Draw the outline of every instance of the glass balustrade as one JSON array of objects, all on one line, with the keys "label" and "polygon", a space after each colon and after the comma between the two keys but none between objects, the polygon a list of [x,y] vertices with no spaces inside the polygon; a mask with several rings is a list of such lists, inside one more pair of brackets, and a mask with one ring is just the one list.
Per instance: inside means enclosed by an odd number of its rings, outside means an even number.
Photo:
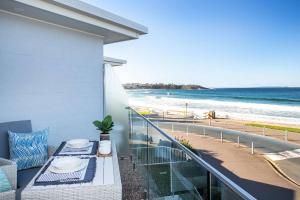
[{"label": "glass balustrade", "polygon": [[129,107],[129,146],[133,161],[136,169],[142,177],[144,186],[146,189],[146,195],[148,199],[173,199],[177,200],[182,199],[228,200],[249,199],[256,199],[215,169],[190,150],[185,147],[172,137],[167,134],[134,110]]}]

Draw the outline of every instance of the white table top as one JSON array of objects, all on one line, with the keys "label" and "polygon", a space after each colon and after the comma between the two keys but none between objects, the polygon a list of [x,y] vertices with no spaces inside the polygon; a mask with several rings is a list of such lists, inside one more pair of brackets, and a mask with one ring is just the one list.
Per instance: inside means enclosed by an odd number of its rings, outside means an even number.
[{"label": "white table top", "polygon": [[[21,193],[22,200],[87,200],[85,199],[94,200],[122,200],[122,187],[120,174],[119,170],[118,159],[115,145],[112,144],[112,157],[97,157],[96,164],[96,171],[95,176],[92,182],[87,183],[71,184],[48,185],[46,186],[35,186],[33,185],[36,178],[40,172],[36,175]],[[91,157],[96,157],[94,156],[88,156]]]},{"label": "white table top", "polygon": [[[113,157],[114,156],[116,156],[116,150],[114,144],[112,144],[112,154],[113,156],[103,157],[89,156],[84,155],[81,157],[96,157],[96,169],[95,176],[92,182],[87,183],[69,184],[49,185],[44,186],[42,185],[37,186],[33,185],[34,183],[35,178],[40,174],[41,170],[31,182],[29,185],[31,185],[29,189],[39,189],[47,187],[47,188],[68,187],[89,186],[90,186],[110,185],[115,183],[115,177],[114,173],[115,166],[113,166],[119,163],[115,163]],[[53,157],[50,157],[48,161],[45,165],[50,161],[51,161]]]},{"label": "white table top", "polygon": [[93,184],[105,185],[114,184],[114,179],[113,164],[112,157],[98,157],[96,163],[97,161],[97,168],[94,180],[93,179]]}]

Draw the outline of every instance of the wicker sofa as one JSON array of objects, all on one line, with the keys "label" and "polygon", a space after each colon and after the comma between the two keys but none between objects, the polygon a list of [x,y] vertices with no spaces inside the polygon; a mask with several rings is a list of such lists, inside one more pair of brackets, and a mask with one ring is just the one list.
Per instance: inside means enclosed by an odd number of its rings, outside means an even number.
[{"label": "wicker sofa", "polygon": [[[32,128],[31,121],[29,120],[22,120],[24,121],[19,121],[0,123],[0,157],[2,162],[5,163],[12,163],[12,161],[8,161],[9,157],[8,131],[9,130],[14,132],[27,133],[32,132]],[[16,180],[14,180],[13,184],[16,190],[16,199],[20,199],[21,193],[21,192],[30,181],[36,174],[40,169],[40,167],[33,168],[22,170],[17,171],[16,164],[12,165],[6,164],[2,166],[5,167],[8,173],[6,174],[10,177],[13,174],[15,174]],[[9,194],[0,194],[0,199],[1,200],[2,196],[1,195],[11,195]],[[8,198],[4,197],[4,199],[10,199]]]},{"label": "wicker sofa", "polygon": [[12,187],[12,190],[0,193],[0,200],[14,200],[16,195],[17,181],[17,167],[15,162],[11,161],[6,159],[0,158],[0,168],[6,175]]}]

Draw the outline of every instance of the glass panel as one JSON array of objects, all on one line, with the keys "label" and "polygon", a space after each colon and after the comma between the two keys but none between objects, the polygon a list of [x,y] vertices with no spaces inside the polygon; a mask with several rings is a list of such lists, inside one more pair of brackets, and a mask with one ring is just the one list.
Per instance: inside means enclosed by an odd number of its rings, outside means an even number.
[{"label": "glass panel", "polygon": [[244,199],[242,198],[233,191],[227,186],[223,183],[217,178],[213,175],[211,173],[211,199],[216,200],[240,200]]},{"label": "glass panel", "polygon": [[172,162],[171,166],[172,172],[172,191],[174,194],[178,194],[181,198],[186,199],[208,199],[208,190],[209,192],[208,183],[208,171],[198,163],[191,159],[182,149],[178,148],[177,144],[173,143],[172,154]]},{"label": "glass panel", "polygon": [[[133,156],[133,161],[136,165],[136,168],[143,178],[144,183],[147,190],[147,198],[150,199],[197,199],[201,199],[224,200],[231,199],[235,200],[242,199],[239,195],[241,193],[247,194],[246,192],[239,189],[240,193],[237,193],[232,190],[226,184],[212,174],[217,172],[213,169],[201,163],[206,163],[198,158],[172,138],[168,137],[166,133],[162,132],[155,126],[156,122],[153,125],[133,110],[129,110],[131,130],[129,135],[130,141],[130,146]],[[165,127],[167,124],[160,123],[161,128]],[[208,134],[214,134],[215,132],[208,130]]]},{"label": "glass panel", "polygon": [[169,150],[172,144],[152,126],[150,124],[148,131],[149,140],[148,153],[148,163],[149,185],[149,191],[150,199],[160,197],[164,197],[172,195],[171,190],[170,167],[170,155]]},{"label": "glass panel", "polygon": [[134,157],[135,155],[135,161],[137,164],[141,163],[143,164],[147,162],[145,153],[147,153],[148,142],[147,123],[144,119],[135,113],[132,113],[131,116],[131,122],[132,126],[130,136],[130,147],[133,154]]},{"label": "glass panel", "polygon": [[202,199],[201,195],[207,195],[207,171],[195,162],[178,147],[177,144],[167,138],[151,125],[149,125],[148,130],[149,143],[148,154],[148,165],[149,187],[149,194],[150,199],[161,197],[168,197],[174,199]]},{"label": "glass panel", "polygon": [[104,115],[111,115],[115,124],[113,131],[111,132],[111,136],[116,144],[118,156],[127,156],[128,150],[128,111],[124,108],[128,106],[128,98],[126,93],[123,87],[113,69],[110,64],[105,64],[104,67],[105,71],[104,80]]},{"label": "glass panel", "polygon": [[131,110],[129,110],[129,122],[131,126],[131,128],[129,134],[129,145],[131,152],[132,162],[133,162],[138,173],[142,180],[142,184],[147,191],[147,195],[148,193],[148,187],[149,189],[148,182],[148,164],[147,166],[148,160],[148,132],[147,127],[148,125],[146,121],[140,116],[136,113]]}]

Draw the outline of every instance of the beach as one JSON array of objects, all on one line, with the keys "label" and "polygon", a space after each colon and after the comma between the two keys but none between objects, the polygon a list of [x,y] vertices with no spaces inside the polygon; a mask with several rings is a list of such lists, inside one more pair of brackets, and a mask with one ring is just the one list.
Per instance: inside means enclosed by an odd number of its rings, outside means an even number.
[{"label": "beach", "polygon": [[138,112],[142,114],[149,119],[153,121],[158,121],[156,120],[162,121],[187,123],[191,126],[195,125],[199,125],[215,127],[244,132],[254,134],[266,136],[281,140],[286,140],[286,133],[288,138],[289,142],[293,142],[299,144],[300,144],[300,134],[295,132],[291,132],[284,130],[276,130],[264,127],[257,127],[249,125],[253,123],[257,124],[278,126],[283,127],[292,127],[300,129],[300,124],[273,123],[264,121],[258,121],[242,120],[226,118],[208,119],[194,119],[192,113],[187,112],[187,117],[184,112],[180,111],[169,111],[161,112],[157,110],[143,107],[134,107]]},{"label": "beach", "polygon": [[[150,119],[158,120],[176,121],[222,128],[269,136],[282,140],[288,140],[292,142],[300,143],[300,88],[266,88],[250,89],[246,88],[244,89],[226,89],[204,90],[181,90],[147,89],[127,90],[129,97],[130,106],[131,106]],[[215,119],[208,119],[208,112],[212,110],[215,114]]]},{"label": "beach", "polygon": [[197,119],[206,119],[206,113],[210,111],[215,111],[217,119],[227,119],[241,121],[251,121],[300,127],[300,88],[232,88],[230,89],[189,90],[177,90],[155,89],[147,89],[127,90],[130,105],[150,112],[167,113],[184,117],[188,113]]}]

